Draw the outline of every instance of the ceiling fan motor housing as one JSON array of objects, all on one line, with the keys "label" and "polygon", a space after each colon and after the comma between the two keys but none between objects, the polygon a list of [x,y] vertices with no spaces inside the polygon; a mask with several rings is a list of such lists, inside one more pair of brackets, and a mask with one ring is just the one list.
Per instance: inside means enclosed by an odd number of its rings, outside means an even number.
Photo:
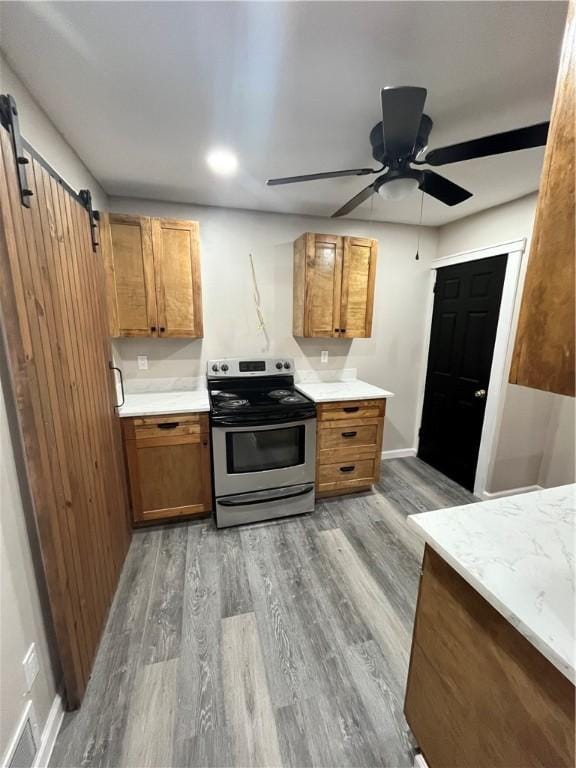
[{"label": "ceiling fan motor housing", "polygon": [[372,148],[372,155],[374,159],[384,165],[395,166],[400,165],[399,161],[407,162],[417,156],[421,151],[427,147],[430,133],[433,126],[433,121],[428,115],[422,114],[419,130],[414,149],[410,156],[402,158],[390,158],[386,156],[382,136],[382,121],[376,124],[370,133],[370,141]]}]

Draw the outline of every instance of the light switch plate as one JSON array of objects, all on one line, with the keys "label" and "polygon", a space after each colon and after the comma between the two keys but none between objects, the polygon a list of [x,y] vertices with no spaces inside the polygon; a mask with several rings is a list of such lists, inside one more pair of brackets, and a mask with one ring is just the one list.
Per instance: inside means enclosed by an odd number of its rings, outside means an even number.
[{"label": "light switch plate", "polygon": [[148,370],[148,356],[146,355],[138,355],[137,358],[137,362],[138,370]]},{"label": "light switch plate", "polygon": [[328,361],[328,351],[321,351],[321,362],[323,363],[327,363]]},{"label": "light switch plate", "polygon": [[32,643],[27,652],[22,663],[24,669],[24,673],[27,685],[27,693],[31,690],[33,684],[39,672],[39,663],[34,643]]}]

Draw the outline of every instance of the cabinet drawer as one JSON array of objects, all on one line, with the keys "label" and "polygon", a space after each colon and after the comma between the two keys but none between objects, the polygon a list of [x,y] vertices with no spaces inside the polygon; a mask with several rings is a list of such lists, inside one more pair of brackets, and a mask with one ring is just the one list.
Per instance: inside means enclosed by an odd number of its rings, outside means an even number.
[{"label": "cabinet drawer", "polygon": [[351,483],[370,485],[374,480],[377,467],[377,460],[374,458],[344,462],[344,461],[333,464],[320,464],[318,468],[318,482],[321,490],[324,490],[323,486],[337,484],[338,487],[345,487]]},{"label": "cabinet drawer", "polygon": [[358,419],[365,419],[378,418],[384,415],[385,400],[366,400],[362,401],[355,401],[320,404],[318,408],[318,420],[323,422],[328,421]]},{"label": "cabinet drawer", "polygon": [[206,434],[209,430],[209,424],[208,415],[203,413],[194,414],[177,414],[143,417],[127,418],[122,420],[123,431],[126,439],[134,439],[143,440],[191,435]]},{"label": "cabinet drawer", "polygon": [[321,464],[332,463],[336,460],[354,458],[360,455],[367,456],[373,456],[377,452],[379,440],[379,420],[374,419],[369,425],[354,421],[348,422],[343,420],[336,427],[332,424],[320,424],[318,431],[318,442],[319,460]]},{"label": "cabinet drawer", "polygon": [[172,422],[166,422],[158,424],[142,426],[135,426],[134,431],[134,435],[137,440],[143,440],[153,438],[170,437],[187,435],[200,434],[200,423],[181,423],[177,421]]}]

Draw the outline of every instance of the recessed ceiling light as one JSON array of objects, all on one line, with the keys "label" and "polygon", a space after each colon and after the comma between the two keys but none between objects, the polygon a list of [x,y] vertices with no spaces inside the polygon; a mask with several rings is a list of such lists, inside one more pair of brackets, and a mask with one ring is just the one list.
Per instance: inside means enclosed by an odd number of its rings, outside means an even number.
[{"label": "recessed ceiling light", "polygon": [[236,155],[228,149],[214,149],[208,153],[206,160],[208,165],[213,172],[222,175],[231,175],[236,172],[238,165],[238,161]]}]

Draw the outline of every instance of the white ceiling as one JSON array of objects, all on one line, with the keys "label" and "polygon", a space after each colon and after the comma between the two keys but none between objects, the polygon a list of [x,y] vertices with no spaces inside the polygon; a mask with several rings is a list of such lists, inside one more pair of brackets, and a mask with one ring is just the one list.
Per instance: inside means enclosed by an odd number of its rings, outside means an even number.
[{"label": "white ceiling", "polygon": [[[109,194],[314,215],[329,215],[369,182],[364,178],[338,179],[272,188],[264,186],[268,177],[372,165],[368,133],[380,118],[379,89],[386,85],[418,85],[428,88],[426,110],[435,122],[429,148],[547,120],[549,116],[566,9],[564,2],[1,2],[2,49],[31,92]],[[453,209],[425,196],[424,223],[441,224],[531,192],[537,188],[544,150],[534,149],[448,166],[440,172],[475,193],[470,200]],[[376,196],[353,213],[352,217],[414,223],[419,217],[421,195],[393,204]],[[234,179],[217,178],[206,168],[205,153],[214,145],[230,146],[239,154],[240,171]]]}]

